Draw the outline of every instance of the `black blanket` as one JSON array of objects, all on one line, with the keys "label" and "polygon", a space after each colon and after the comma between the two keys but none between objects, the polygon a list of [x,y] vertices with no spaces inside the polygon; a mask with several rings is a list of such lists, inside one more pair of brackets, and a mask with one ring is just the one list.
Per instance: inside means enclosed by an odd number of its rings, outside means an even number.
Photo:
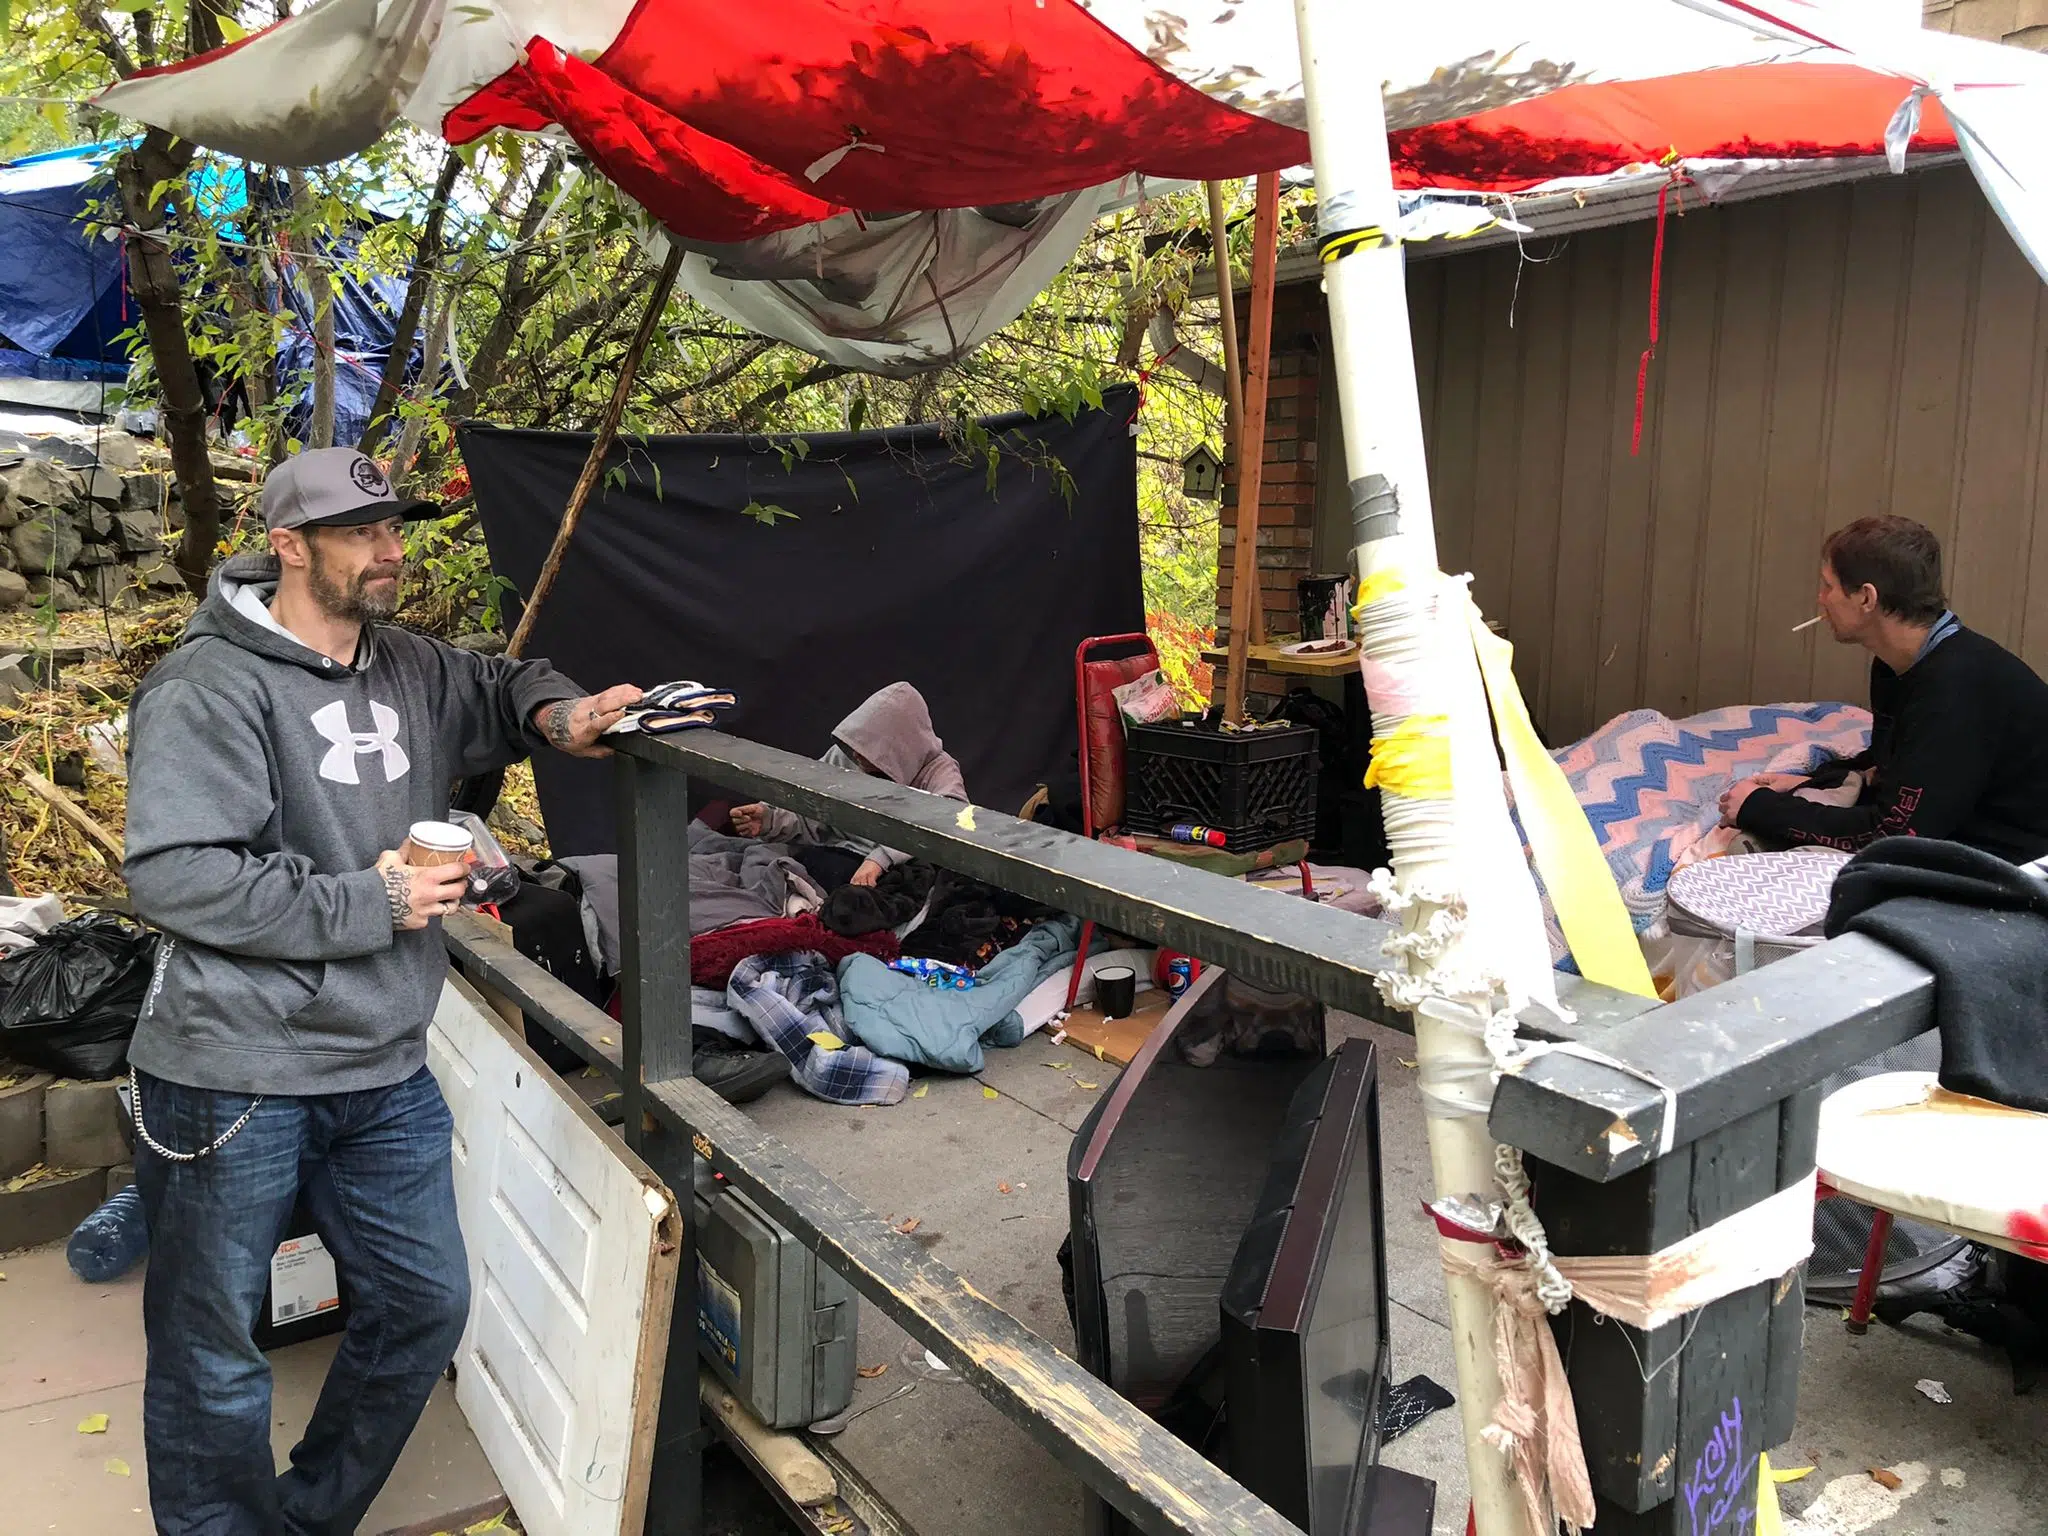
[{"label": "black blanket", "polygon": [[[782,439],[704,436],[621,440],[536,621],[529,654],[548,657],[584,688],[688,678],[735,689],[741,702],[720,729],[809,757],[826,751],[837,723],[874,690],[901,679],[917,686],[976,803],[1012,812],[1075,752],[1074,651],[1080,639],[1143,629],[1132,388],[1119,385],[1072,421],[1003,416],[979,424],[991,448],[968,454],[954,429],[935,426]],[[588,435],[500,429],[469,423],[459,433],[495,572],[529,592],[591,445]],[[558,856],[615,851],[612,765],[541,752],[534,765],[551,844]]]},{"label": "black blanket", "polygon": [[1957,843],[1896,836],[1875,842],[1844,866],[1833,888],[1824,930],[1830,938],[1847,931],[1864,933],[1927,967],[1936,977],[1935,1011],[1943,1051],[1938,1081],[1948,1090],[2031,1111],[2048,1112],[2048,883],[2000,858]]}]

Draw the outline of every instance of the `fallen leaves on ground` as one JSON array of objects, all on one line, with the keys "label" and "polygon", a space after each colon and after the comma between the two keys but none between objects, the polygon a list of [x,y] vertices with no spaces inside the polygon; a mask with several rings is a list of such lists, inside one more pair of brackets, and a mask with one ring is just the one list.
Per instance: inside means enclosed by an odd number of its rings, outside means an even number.
[{"label": "fallen leaves on ground", "polygon": [[57,1169],[39,1163],[7,1180],[2,1188],[8,1193],[14,1193],[33,1186],[68,1176],[69,1170]]},{"label": "fallen leaves on ground", "polygon": [[871,1366],[858,1368],[857,1375],[864,1379],[875,1379],[886,1373],[889,1368],[886,1363]]},{"label": "fallen leaves on ground", "polygon": [[903,1235],[909,1235],[915,1232],[921,1225],[921,1218],[910,1217],[896,1224],[894,1230]]},{"label": "fallen leaves on ground", "polygon": [[1076,1086],[1088,1091],[1096,1091],[1099,1087],[1099,1083],[1075,1078]]},{"label": "fallen leaves on ground", "polygon": [[1902,1479],[1898,1474],[1886,1468],[1873,1467],[1868,1470],[1871,1479],[1890,1491],[1897,1491],[1902,1485]]},{"label": "fallen leaves on ground", "polygon": [[108,1413],[100,1412],[89,1415],[78,1424],[77,1434],[102,1434],[107,1432],[110,1422]]},{"label": "fallen leaves on ground", "polygon": [[919,1085],[913,1092],[911,1096],[914,1098],[923,1098],[927,1096],[931,1085],[927,1082]]},{"label": "fallen leaves on ground", "polygon": [[125,1460],[119,1457],[108,1457],[105,1462],[105,1470],[108,1474],[123,1477],[128,1477],[132,1475],[131,1467]]},{"label": "fallen leaves on ground", "polygon": [[997,1189],[998,1195],[1009,1196],[1012,1192],[1012,1186],[1007,1182],[999,1182]]},{"label": "fallen leaves on ground", "polygon": [[1001,1097],[996,1089],[990,1086],[984,1085],[982,1089],[983,1098],[992,1100]]}]

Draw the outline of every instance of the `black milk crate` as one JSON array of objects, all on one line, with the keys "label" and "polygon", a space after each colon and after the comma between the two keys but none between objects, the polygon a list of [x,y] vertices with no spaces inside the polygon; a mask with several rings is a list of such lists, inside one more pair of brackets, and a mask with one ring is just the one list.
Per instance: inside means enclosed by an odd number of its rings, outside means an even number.
[{"label": "black milk crate", "polygon": [[1224,733],[1206,725],[1128,724],[1126,820],[1132,831],[1164,836],[1173,824],[1191,822],[1222,830],[1230,852],[1255,852],[1289,840],[1313,838],[1316,823],[1317,729],[1306,725]]}]

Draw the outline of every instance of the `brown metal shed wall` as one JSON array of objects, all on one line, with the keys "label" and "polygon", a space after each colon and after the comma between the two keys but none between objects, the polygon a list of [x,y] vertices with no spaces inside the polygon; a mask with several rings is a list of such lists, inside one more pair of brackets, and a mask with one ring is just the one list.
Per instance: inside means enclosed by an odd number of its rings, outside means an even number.
[{"label": "brown metal shed wall", "polygon": [[1944,540],[1952,599],[1963,619],[2048,670],[2048,540],[2033,537],[2043,496],[2044,286],[1997,224],[1966,169],[1952,168],[1689,212],[1667,221],[1660,344],[1648,376],[1640,456],[1629,452],[1638,360],[1646,336],[1654,227],[1642,224],[1456,256],[1413,264],[1409,291],[1444,568],[1473,571],[1481,606],[1505,622],[1531,708],[1555,742],[1570,740],[1624,709],[1651,706],[1675,716],[1732,703],[1865,695],[1863,654],[1789,628],[1811,614],[1818,546],[1826,531],[1863,514],[1893,510],[1925,520]]}]

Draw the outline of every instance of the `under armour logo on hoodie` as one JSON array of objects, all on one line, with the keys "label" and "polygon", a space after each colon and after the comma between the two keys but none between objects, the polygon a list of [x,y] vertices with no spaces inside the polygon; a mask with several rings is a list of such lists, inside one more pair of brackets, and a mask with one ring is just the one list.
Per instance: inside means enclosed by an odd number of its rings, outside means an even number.
[{"label": "under armour logo on hoodie", "polygon": [[337,700],[312,713],[311,722],[320,735],[332,744],[317,768],[321,777],[340,784],[357,785],[361,782],[355,758],[375,752],[382,755],[385,783],[394,782],[407,773],[411,762],[397,740],[401,722],[398,712],[380,701],[369,703],[375,731],[363,734],[353,731],[345,702]]}]

